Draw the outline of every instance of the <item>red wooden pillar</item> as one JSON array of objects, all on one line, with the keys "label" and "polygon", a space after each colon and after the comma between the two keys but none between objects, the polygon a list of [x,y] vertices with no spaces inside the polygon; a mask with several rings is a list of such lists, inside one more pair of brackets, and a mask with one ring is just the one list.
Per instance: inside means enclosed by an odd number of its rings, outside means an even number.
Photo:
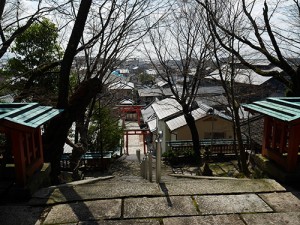
[{"label": "red wooden pillar", "polygon": [[27,163],[26,174],[29,176],[33,175],[33,174],[41,168],[44,162],[43,155],[42,138],[40,128],[35,128],[30,134],[30,138],[28,141],[32,142],[31,143],[30,147],[29,152],[31,159],[31,161]]},{"label": "red wooden pillar", "polygon": [[23,133],[19,131],[15,130],[13,130],[11,131],[12,149],[12,153],[14,157],[15,168],[16,174],[16,178],[17,184],[21,185],[23,186],[26,182],[26,161],[24,145],[23,146],[24,140]]},{"label": "red wooden pillar", "polygon": [[272,134],[272,120],[271,118],[266,116],[265,118],[264,116],[264,130],[263,137],[262,150],[262,154],[263,156],[267,156],[267,152],[270,147],[271,140]]},{"label": "red wooden pillar", "polygon": [[281,154],[285,153],[286,151],[287,153],[287,139],[289,131],[287,127],[287,124],[283,123],[282,124],[282,129],[280,130],[281,132],[280,140],[280,144],[279,149]]},{"label": "red wooden pillar", "polygon": [[288,146],[287,165],[287,171],[290,172],[294,171],[297,167],[298,159],[298,155],[300,142],[299,135],[300,130],[300,126],[299,125],[297,126],[292,126],[290,129],[289,142]]},{"label": "red wooden pillar", "polygon": [[40,128],[36,128],[38,129],[35,129],[35,138],[37,138],[38,146],[38,152],[39,156],[44,163],[43,148],[42,137],[42,133]]}]

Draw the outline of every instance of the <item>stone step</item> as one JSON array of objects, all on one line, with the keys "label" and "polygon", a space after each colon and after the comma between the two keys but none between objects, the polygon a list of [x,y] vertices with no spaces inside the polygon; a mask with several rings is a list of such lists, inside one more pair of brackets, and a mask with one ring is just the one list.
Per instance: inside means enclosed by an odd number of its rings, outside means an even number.
[{"label": "stone step", "polygon": [[148,196],[157,197],[166,195],[166,193],[171,196],[186,195],[194,196],[195,195],[230,194],[249,193],[259,193],[278,192],[285,191],[285,188],[283,187],[275,181],[270,179],[258,179],[254,180],[246,179],[219,180],[215,179],[184,180],[180,179],[177,180],[163,181],[159,184],[149,182],[144,180],[135,179],[127,180],[112,180],[101,180],[88,183],[73,185],[75,184],[52,187],[41,189],[35,193],[30,201],[30,204],[35,205],[44,205],[78,201],[101,199],[106,199]]}]

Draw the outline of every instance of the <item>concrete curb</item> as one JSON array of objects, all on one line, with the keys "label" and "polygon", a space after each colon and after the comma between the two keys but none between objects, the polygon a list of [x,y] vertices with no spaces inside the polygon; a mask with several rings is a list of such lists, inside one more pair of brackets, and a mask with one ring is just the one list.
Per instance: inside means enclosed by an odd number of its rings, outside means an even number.
[{"label": "concrete curb", "polygon": [[169,176],[181,178],[197,179],[201,179],[218,180],[238,180],[236,179],[241,180],[251,180],[247,178],[243,178],[227,177],[221,177],[205,176],[199,176],[191,175],[175,174],[169,174]]},{"label": "concrete curb", "polygon": [[116,176],[106,176],[104,177],[92,178],[90,179],[82,180],[71,182],[64,184],[56,185],[48,187],[51,188],[56,188],[68,186],[73,186],[77,185],[90,184],[94,183],[98,181],[111,179],[115,177]]}]

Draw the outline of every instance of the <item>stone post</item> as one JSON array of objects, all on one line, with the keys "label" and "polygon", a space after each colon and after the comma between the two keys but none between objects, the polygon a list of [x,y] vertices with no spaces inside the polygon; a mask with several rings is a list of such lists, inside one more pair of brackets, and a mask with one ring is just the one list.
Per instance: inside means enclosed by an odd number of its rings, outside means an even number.
[{"label": "stone post", "polygon": [[139,162],[140,163],[141,163],[140,150],[141,149],[137,149],[136,151],[136,155]]},{"label": "stone post", "polygon": [[161,140],[162,142],[161,137],[162,139],[163,135],[162,131],[159,131],[158,134],[157,144],[156,157],[156,183],[160,183],[161,179]]},{"label": "stone post", "polygon": [[149,166],[148,170],[149,174],[148,179],[151,183],[152,181],[152,157],[151,153],[148,153],[148,168]]}]

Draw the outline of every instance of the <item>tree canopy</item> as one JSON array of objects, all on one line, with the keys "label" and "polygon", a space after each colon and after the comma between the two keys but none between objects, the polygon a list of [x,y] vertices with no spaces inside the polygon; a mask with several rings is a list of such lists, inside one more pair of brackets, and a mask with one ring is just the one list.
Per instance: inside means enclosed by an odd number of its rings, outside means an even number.
[{"label": "tree canopy", "polygon": [[4,68],[3,72],[8,77],[10,90],[16,94],[15,100],[28,99],[41,102],[46,101],[41,96],[47,96],[48,101],[50,96],[54,96],[57,91],[57,72],[58,70],[48,66],[49,62],[54,62],[59,60],[62,54],[61,49],[57,42],[58,32],[55,24],[46,18],[40,18],[42,19],[35,22],[24,32],[17,37],[11,49],[15,56],[15,57],[9,59],[7,66]]},{"label": "tree canopy", "polygon": [[[300,72],[299,51],[300,47],[299,42],[299,19],[300,5],[299,1],[285,1],[281,0],[273,1],[259,1],[233,0],[220,1],[204,0],[206,1],[195,0],[206,10],[207,16],[207,23],[213,36],[218,41],[218,48],[226,51],[227,55],[234,55],[234,57],[246,66],[262,76],[271,76],[284,84],[287,90],[287,95],[292,96],[300,96]],[[250,61],[253,59],[261,58],[266,59],[271,64],[279,68],[279,70],[272,70],[266,71],[255,65]],[[235,45],[231,45],[232,40],[235,40]],[[225,58],[226,52],[223,56]]]}]

